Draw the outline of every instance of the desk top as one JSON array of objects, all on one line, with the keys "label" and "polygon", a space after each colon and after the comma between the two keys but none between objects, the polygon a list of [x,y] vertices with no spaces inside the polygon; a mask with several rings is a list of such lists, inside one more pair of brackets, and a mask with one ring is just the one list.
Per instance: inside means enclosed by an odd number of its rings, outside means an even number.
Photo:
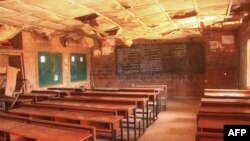
[{"label": "desk top", "polygon": [[27,125],[27,123],[23,121],[9,120],[0,118],[0,130],[3,131],[7,131],[13,128],[14,128],[25,125],[26,123]]},{"label": "desk top", "polygon": [[203,103],[216,103],[220,104],[218,103],[223,104],[250,104],[250,99],[236,99],[232,98],[228,99],[212,98],[202,98],[201,101]]},{"label": "desk top", "polygon": [[51,93],[68,93],[73,91],[71,90],[32,90],[32,93],[48,93],[46,94]]},{"label": "desk top", "polygon": [[23,126],[22,126],[9,130],[9,132],[25,137],[39,140],[44,141],[61,141],[65,140],[66,141],[81,141],[86,139],[90,137],[91,135],[91,133],[87,132],[72,131],[55,128],[38,125],[28,124]]},{"label": "desk top", "polygon": [[80,90],[84,90],[84,88],[81,88],[77,87],[79,88],[67,87],[50,87],[46,89],[51,90],[66,90],[71,91]]},{"label": "desk top", "polygon": [[206,97],[211,97],[226,98],[241,98],[250,99],[250,91],[249,93],[243,92],[205,92],[204,95]]},{"label": "desk top", "polygon": [[205,89],[205,92],[250,92],[250,90],[242,89]]},{"label": "desk top", "polygon": [[93,91],[122,91],[120,92],[125,91],[129,91],[133,92],[132,91],[136,92],[140,91],[138,92],[145,92],[143,91],[147,92],[162,91],[164,90],[161,88],[147,87],[129,87],[127,88],[94,88]]},{"label": "desk top", "polygon": [[107,95],[111,94],[115,95],[113,94],[119,95],[123,95],[138,96],[154,96],[158,95],[158,93],[152,92],[121,92],[117,91],[119,92],[113,91],[87,91],[83,92],[79,92],[75,94],[100,94]]},{"label": "desk top", "polygon": [[234,106],[226,107],[210,106],[203,106],[199,108],[199,111],[202,112],[218,113],[235,113],[235,114],[239,113],[246,114],[250,114],[250,108],[248,107]]},{"label": "desk top", "polygon": [[150,92],[159,91],[163,91],[164,89],[157,87],[159,88],[153,87],[133,87],[129,88],[121,88],[118,90],[123,91],[124,89],[124,91],[128,90],[129,91],[141,91],[144,92],[142,91]]},{"label": "desk top", "polygon": [[70,106],[81,107],[94,108],[107,109],[114,110],[125,111],[129,113],[130,113],[137,107],[134,105],[125,105],[109,104],[104,104],[92,103],[76,102],[71,102],[59,100],[49,100],[51,101],[46,101],[38,102],[38,104],[44,104],[53,105],[57,105]]},{"label": "desk top", "polygon": [[[22,102],[20,103],[27,102],[31,102],[34,100],[31,98],[19,98],[18,97],[17,102]],[[14,100],[14,98],[8,97],[0,97],[0,101],[9,102],[13,102]]]},{"label": "desk top", "polygon": [[55,94],[54,94],[50,93],[52,94],[40,93],[25,93],[27,94],[23,94],[19,96],[27,96],[40,97],[54,97],[57,95]]},{"label": "desk top", "polygon": [[148,98],[135,98],[119,97],[109,97],[94,95],[86,95],[88,96],[80,95],[76,95],[72,96],[67,96],[62,98],[68,99],[85,100],[96,100],[111,101],[116,101],[121,102],[125,101],[126,102],[147,102],[148,100]]},{"label": "desk top", "polygon": [[77,113],[79,112],[65,111],[61,111],[54,109],[44,108],[26,107],[21,107],[19,108],[13,109],[9,111],[10,113],[23,114],[33,115],[49,117],[61,118],[75,120],[82,120],[95,122],[108,123],[114,123],[121,120],[124,117],[115,115],[108,114],[110,115],[105,114],[89,112],[83,112]]}]

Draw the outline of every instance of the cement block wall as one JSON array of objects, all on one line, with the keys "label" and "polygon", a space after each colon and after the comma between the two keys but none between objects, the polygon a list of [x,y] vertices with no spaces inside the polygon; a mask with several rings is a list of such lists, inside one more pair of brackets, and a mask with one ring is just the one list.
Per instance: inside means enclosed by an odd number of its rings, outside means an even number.
[{"label": "cement block wall", "polygon": [[[0,50],[0,52],[3,52],[7,54],[13,52],[16,54],[23,54],[25,76],[27,81],[27,90],[28,92],[34,89],[44,89],[47,87],[39,87],[38,66],[37,56],[39,51],[55,52],[59,52],[62,53],[62,71],[63,81],[61,84],[55,85],[51,85],[50,87],[54,86],[75,87],[84,86],[89,87],[90,77],[90,52],[90,48],[94,46],[91,42],[83,40],[79,42],[72,41],[68,40],[67,43],[66,47],[63,46],[59,38],[45,38],[45,36],[42,36],[38,34],[30,32],[22,32],[22,50]],[[79,53],[86,54],[87,64],[87,80],[83,81],[73,82],[70,81],[70,53]],[[0,61],[0,64],[4,64],[3,61]]]},{"label": "cement block wall", "polygon": [[[38,36],[33,34],[29,32],[23,32],[23,49],[25,74],[27,81],[28,79],[27,86],[28,90],[36,89],[40,88],[38,82],[39,82],[38,73],[38,67],[37,56],[39,51],[58,52],[62,53],[62,69],[63,83],[58,85],[53,85],[55,86],[74,87],[85,86],[89,86],[90,76],[89,78],[90,58],[90,47],[92,46],[83,41],[79,43],[72,42],[68,41],[68,43],[66,47],[63,46],[60,41],[59,38],[53,38],[49,39]],[[79,53],[86,54],[87,64],[87,80],[85,81],[74,82],[70,82],[70,53]]]}]

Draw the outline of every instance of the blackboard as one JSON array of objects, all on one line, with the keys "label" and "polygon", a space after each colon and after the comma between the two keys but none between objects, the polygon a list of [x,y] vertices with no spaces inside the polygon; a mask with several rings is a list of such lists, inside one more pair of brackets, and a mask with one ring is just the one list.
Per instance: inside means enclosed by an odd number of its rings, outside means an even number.
[{"label": "blackboard", "polygon": [[176,43],[174,44],[168,44],[140,45],[136,45],[131,47],[117,46],[116,49],[116,65],[117,73],[120,74],[143,73],[164,73],[164,72],[168,73],[189,74],[195,74],[204,72],[204,46],[200,43]]}]

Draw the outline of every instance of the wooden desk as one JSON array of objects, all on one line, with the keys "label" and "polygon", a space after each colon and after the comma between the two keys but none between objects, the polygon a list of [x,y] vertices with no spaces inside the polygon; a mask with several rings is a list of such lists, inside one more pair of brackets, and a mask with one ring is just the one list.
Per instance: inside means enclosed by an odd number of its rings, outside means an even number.
[{"label": "wooden desk", "polygon": [[83,141],[88,139],[91,135],[90,133],[85,132],[81,132],[71,131],[54,128],[39,125],[27,124],[26,125],[17,127],[18,128],[11,129],[7,131],[11,133],[10,135],[10,139],[15,138],[15,139],[18,138],[23,137],[33,139],[40,141],[64,141],[62,140],[69,141]]},{"label": "wooden desk", "polygon": [[221,92],[206,92],[204,93],[204,97],[211,98],[222,98],[227,99],[231,98],[246,99],[250,99],[250,92],[246,92],[232,91],[223,91]]},{"label": "wooden desk", "polygon": [[105,109],[116,110],[118,113],[118,115],[126,116],[129,115],[129,116],[134,114],[134,112],[133,112],[136,108],[136,106],[134,105],[119,105],[109,104],[93,103],[76,102],[73,102],[61,100],[57,99],[59,100],[54,100],[38,102],[38,104],[56,105],[60,105],[71,106],[79,107],[94,108]]},{"label": "wooden desk", "polygon": [[131,105],[135,104],[138,108],[142,108],[147,106],[148,98],[134,98],[118,97],[108,97],[96,95],[71,95],[73,96],[68,96],[61,98],[51,98],[54,99],[65,99],[79,101],[92,101],[109,102],[116,102],[123,103],[123,101],[126,105],[126,103]]},{"label": "wooden desk", "polygon": [[[129,120],[129,116],[130,116],[136,113],[135,112],[136,106],[134,105],[122,105],[104,104],[89,103],[77,102],[70,102],[59,100],[49,100],[51,101],[46,101],[38,102],[38,104],[50,105],[54,105],[61,106],[59,105],[68,106],[76,107],[91,108],[95,108],[95,109],[99,108],[101,111],[101,109],[105,109],[116,110],[118,114],[127,118],[127,120],[128,122]],[[134,116],[134,120],[136,121],[136,116]],[[127,128],[128,126],[129,128],[129,123],[127,122]],[[129,129],[127,129],[127,132],[129,133]],[[128,135],[127,133],[127,135],[129,139],[129,134]],[[135,122],[134,124],[136,124]]]},{"label": "wooden desk", "polygon": [[250,92],[250,90],[242,89],[205,89],[205,92],[216,92],[214,93],[221,92]]},{"label": "wooden desk", "polygon": [[[54,100],[74,101],[83,102],[94,102],[109,103],[116,104],[114,103],[120,104],[124,103],[125,104],[135,105],[139,108],[142,108],[143,113],[144,113],[145,109],[147,112],[148,110],[148,98],[135,98],[117,97],[109,97],[94,95],[89,95],[87,96],[81,95],[77,96],[68,96],[61,98],[51,98]],[[144,114],[143,115],[142,113],[143,119],[143,127],[145,130],[145,124],[144,119],[149,120],[148,115],[147,113],[146,117],[146,119]]]},{"label": "wooden desk", "polygon": [[20,108],[9,110],[9,114],[10,113],[18,115],[23,115],[28,116],[32,118],[53,119],[56,121],[66,122],[73,123],[79,123],[83,125],[95,126],[97,131],[100,132],[107,132],[111,133],[113,140],[115,140],[116,134],[115,135],[117,128],[121,128],[121,121],[123,117],[121,116],[103,114],[99,113],[89,112],[79,112],[61,111],[53,109],[44,108],[32,107],[20,107]]},{"label": "wooden desk", "polygon": [[229,124],[237,124],[242,125],[246,124],[249,125],[250,123],[250,115],[248,114],[232,114],[214,113],[198,113],[197,118],[197,125],[198,131],[201,131],[214,130],[223,132],[224,125]]},{"label": "wooden desk", "polygon": [[28,124],[26,122],[22,121],[14,121],[3,119],[0,118],[0,123],[1,127],[0,125],[0,131],[7,131],[13,128],[14,128],[25,125],[26,124]]},{"label": "wooden desk", "polygon": [[167,85],[134,85],[131,87],[140,88],[164,88],[162,89],[167,90]]},{"label": "wooden desk", "polygon": [[111,91],[122,92],[156,92],[164,90],[161,88],[147,88],[143,87],[145,88],[137,87],[139,88],[135,87],[130,87],[128,88],[101,88],[87,89],[85,90],[92,91],[109,91],[113,92]]},{"label": "wooden desk", "polygon": [[63,111],[67,111],[80,112],[86,111],[93,112],[102,113],[106,113],[110,115],[117,115],[117,111],[115,110],[106,109],[102,108],[103,109],[98,108],[94,108],[82,107],[71,106],[57,105],[50,105],[35,103],[37,104],[21,104],[22,107],[37,107],[44,108],[55,109]]},{"label": "wooden desk", "polygon": [[55,94],[58,96],[56,97],[60,97],[64,96],[69,95],[71,91],[65,90],[32,90],[31,93],[35,93],[50,94]]},{"label": "wooden desk", "polygon": [[53,97],[56,97],[56,94],[47,94],[43,93],[45,94],[39,93],[29,93],[25,94],[22,94],[18,97],[23,98],[33,98],[33,99],[35,103],[42,100],[48,100]]},{"label": "wooden desk", "polygon": [[46,89],[51,90],[63,90],[75,92],[80,92],[84,91],[84,88],[77,88],[63,87],[50,87]]},{"label": "wooden desk", "polygon": [[[159,104],[158,93],[141,92],[116,92],[100,91],[87,91],[85,92],[80,93],[78,92],[79,93],[73,92],[71,94],[72,96],[83,95],[87,96],[94,95],[98,96],[113,97],[126,97],[133,98],[131,97],[140,98],[148,98],[150,102],[151,100],[153,103],[153,116],[154,114],[153,118],[154,122],[157,118],[158,116],[158,109],[159,111],[158,107],[160,107],[156,104]],[[148,123],[147,121],[147,128],[149,124]]]},{"label": "wooden desk", "polygon": [[212,98],[202,98],[201,100],[201,104],[202,106],[209,105],[250,105],[250,99],[236,99],[234,98],[228,99]]},{"label": "wooden desk", "polygon": [[158,93],[159,91],[160,103],[161,101],[162,100],[163,100],[163,104],[159,103],[163,106],[164,106],[164,110],[166,110],[167,98],[167,85],[133,85],[134,88],[148,88],[146,89],[152,88],[150,89],[154,88],[159,89]]},{"label": "wooden desk", "polygon": [[199,112],[204,113],[225,113],[240,114],[250,114],[250,107],[235,106],[231,105],[232,106],[220,106],[222,107],[214,106],[203,106],[199,108]]},{"label": "wooden desk", "polygon": [[67,141],[81,141],[86,140],[90,138],[92,138],[92,134],[88,131],[81,130],[76,131],[68,130],[64,129],[59,126],[56,126],[52,127],[52,125],[46,124],[42,124],[38,122],[34,123],[28,119],[15,117],[9,115],[3,114],[1,114],[0,121],[1,127],[0,125],[0,130],[4,132],[6,132],[10,134],[10,140],[16,140],[20,139],[25,140],[30,140],[30,139],[34,140],[45,141],[49,141],[62,140],[67,139]]},{"label": "wooden desk", "polygon": [[[19,103],[30,103],[34,100],[31,98],[18,98],[17,101]],[[12,103],[14,100],[14,98],[8,97],[0,97],[0,101],[3,101],[7,103]]]},{"label": "wooden desk", "polygon": [[164,90],[161,88],[142,88],[131,87],[127,88],[120,88],[119,87],[118,92],[136,92],[141,93],[139,92],[144,93],[157,93],[157,95],[155,99],[156,99],[157,108],[156,109],[157,114],[159,114],[160,110],[161,102],[160,97],[164,94],[165,94]]}]

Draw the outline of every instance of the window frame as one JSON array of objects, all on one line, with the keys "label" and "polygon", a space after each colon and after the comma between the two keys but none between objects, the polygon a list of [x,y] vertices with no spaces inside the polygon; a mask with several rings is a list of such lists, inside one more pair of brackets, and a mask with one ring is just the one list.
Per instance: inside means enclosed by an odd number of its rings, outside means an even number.
[{"label": "window frame", "polygon": [[[70,82],[73,82],[86,81],[88,76],[87,75],[87,58],[86,54],[82,53],[70,53],[69,59],[70,63],[69,68],[70,66]],[[82,66],[84,70],[85,73],[84,74],[81,78],[80,76],[81,76],[80,74],[82,70],[79,70],[79,65],[81,64],[80,57],[83,57],[83,62],[81,63],[85,65],[83,66]],[[76,57],[75,58],[75,60],[74,64],[72,64],[72,56]],[[72,76],[72,71],[76,72],[74,73],[76,76],[75,78],[73,77]],[[75,65],[75,69],[74,67],[75,70],[72,70],[73,65],[74,65]]]},{"label": "window frame", "polygon": [[[54,85],[62,84],[63,82],[63,76],[62,59],[62,53],[58,52],[54,52],[40,51],[37,56],[38,60],[37,59],[38,65],[38,83],[39,87],[44,87]],[[41,62],[40,62],[41,57],[43,54],[48,57],[45,61],[48,60],[47,64],[48,66],[47,72],[45,72],[43,73],[47,73],[47,83],[45,80],[45,83],[42,83],[41,77],[43,77],[40,73],[42,68],[40,68]],[[55,72],[54,74],[51,66],[55,66],[55,65],[60,67],[55,67],[57,68],[55,69],[60,68],[59,72],[58,73],[58,81],[55,81]],[[58,64],[53,64],[51,60],[52,57],[54,57],[58,59],[59,60]],[[55,56],[59,55],[58,58]]]}]

